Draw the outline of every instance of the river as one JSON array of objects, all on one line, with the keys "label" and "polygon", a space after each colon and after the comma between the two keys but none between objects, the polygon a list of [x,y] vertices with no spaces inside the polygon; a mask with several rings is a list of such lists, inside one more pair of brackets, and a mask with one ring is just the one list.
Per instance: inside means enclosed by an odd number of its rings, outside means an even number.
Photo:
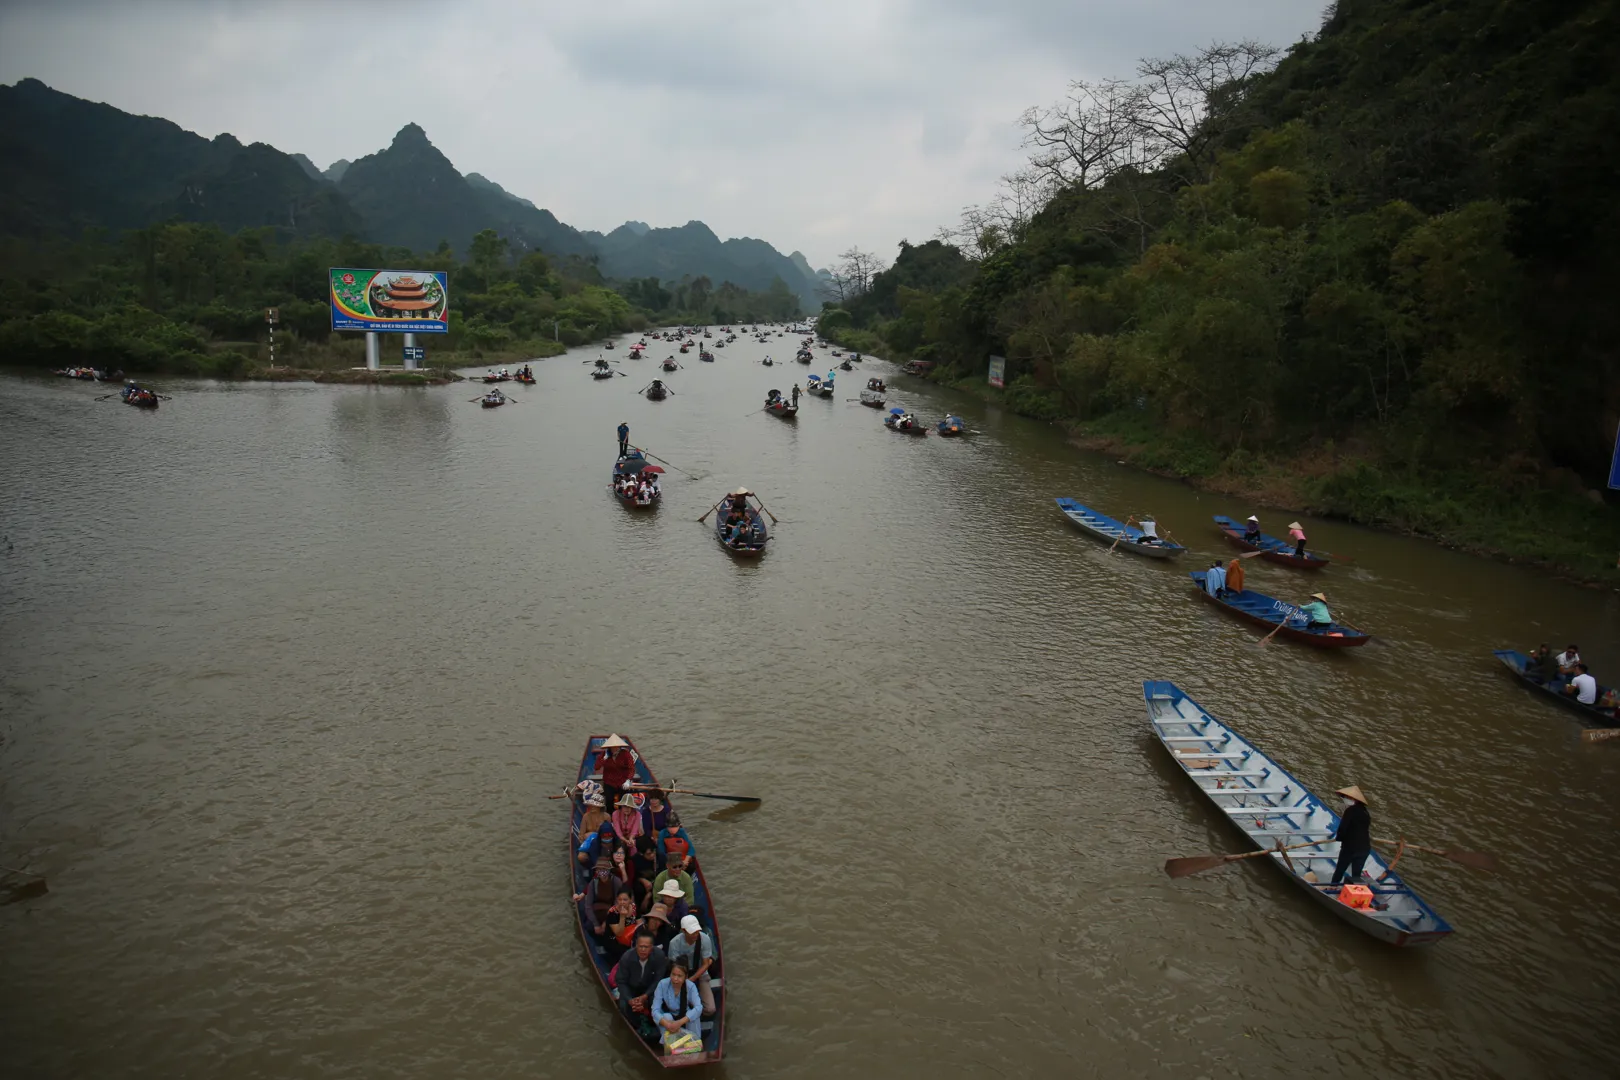
[{"label": "river", "polygon": [[[11,1077],[442,1077],[647,1076],[658,1071],[614,1019],[583,956],[564,891],[563,804],[545,799],[573,777],[586,734],[616,730],[634,737],[659,775],[702,790],[762,795],[759,808],[681,804],[717,900],[729,970],[726,1076],[1612,1077],[1620,996],[1609,904],[1620,902],[1620,743],[1581,744],[1575,719],[1514,685],[1488,650],[1576,641],[1601,677],[1620,671],[1617,597],[1393,535],[1308,519],[1313,545],[1355,557],[1315,578],[1250,560],[1249,586],[1299,601],[1315,586],[1376,642],[1339,656],[1274,642],[1192,597],[1184,572],[1228,555],[1208,516],[1250,509],[1071,448],[1058,431],[866,363],[787,423],[759,411],[763,389],[789,386],[809,369],[756,364],[793,346],[744,339],[667,377],[676,396],[655,404],[634,393],[655,375],[650,359],[605,384],[586,377],[593,348],[542,362],[508,408],[479,409],[472,384],[428,389],[159,381],[172,398],[153,414],[95,399],[104,388],[33,376],[0,375],[0,864],[45,871],[50,894],[0,908],[0,1038]],[[1172,678],[1321,794],[1353,781],[1370,794],[1377,833],[1500,855],[1500,876],[1408,854],[1407,878],[1458,931],[1432,950],[1397,951],[1333,919],[1256,861],[1173,883],[1160,870],[1166,857],[1245,850],[1150,741],[1140,691],[1143,678]],[[1194,550],[1179,568],[1109,552],[1057,513],[1060,494],[1122,514],[1149,511]],[[749,484],[782,521],[758,564],[734,562],[694,519],[736,483]],[[605,491],[617,422],[674,466],[657,514],[631,514]],[[904,438],[849,400],[870,374],[890,374],[897,399],[935,418],[949,405],[981,433],[964,440]]]}]

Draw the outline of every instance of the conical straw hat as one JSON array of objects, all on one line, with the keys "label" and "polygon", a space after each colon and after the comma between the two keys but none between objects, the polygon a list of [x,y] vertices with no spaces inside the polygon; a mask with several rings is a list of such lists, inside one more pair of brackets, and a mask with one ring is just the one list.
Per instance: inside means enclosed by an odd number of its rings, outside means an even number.
[{"label": "conical straw hat", "polygon": [[1368,800],[1357,785],[1352,785],[1335,791],[1336,794],[1352,799],[1367,806]]},{"label": "conical straw hat", "polygon": [[628,742],[616,734],[611,734],[600,744],[602,748],[620,748],[629,746]]}]

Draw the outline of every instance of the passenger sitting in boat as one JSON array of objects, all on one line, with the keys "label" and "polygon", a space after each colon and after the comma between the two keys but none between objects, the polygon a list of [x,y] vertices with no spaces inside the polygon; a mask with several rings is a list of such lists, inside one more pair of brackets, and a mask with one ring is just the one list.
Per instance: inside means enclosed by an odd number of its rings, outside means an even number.
[{"label": "passenger sitting in boat", "polygon": [[1530,663],[1527,670],[1532,674],[1539,676],[1543,683],[1551,684],[1559,679],[1560,671],[1556,655],[1552,653],[1547,643],[1542,643],[1539,648],[1530,652]]},{"label": "passenger sitting in boat", "polygon": [[1240,558],[1234,557],[1226,566],[1226,590],[1229,595],[1243,592],[1245,573],[1243,562]]},{"label": "passenger sitting in boat", "polygon": [[650,835],[661,831],[665,826],[669,811],[663,799],[663,792],[655,789],[647,792],[643,812],[644,832]]},{"label": "passenger sitting in boat", "polygon": [[614,906],[607,914],[607,926],[609,939],[604,945],[611,961],[617,963],[631,945],[639,925],[639,913],[632,892],[624,890],[616,894]]},{"label": "passenger sitting in boat", "polygon": [[1560,674],[1566,679],[1572,677],[1581,660],[1576,644],[1570,644],[1563,653],[1558,655],[1557,660]]},{"label": "passenger sitting in boat", "polygon": [[615,833],[623,843],[633,849],[635,840],[643,831],[641,809],[644,799],[639,793],[629,793],[621,796],[618,805],[610,817]]},{"label": "passenger sitting in boat", "polygon": [[1575,664],[1575,674],[1563,689],[1564,694],[1573,694],[1578,703],[1584,705],[1595,705],[1597,701],[1597,683],[1589,673],[1588,666],[1583,662]]},{"label": "passenger sitting in boat", "polygon": [[577,850],[577,858],[580,865],[593,866],[600,855],[605,855],[613,842],[614,834],[611,822],[604,822],[597,831],[584,836]]},{"label": "passenger sitting in boat", "polygon": [[663,950],[678,932],[672,923],[669,908],[663,903],[655,901],[643,919],[642,932],[652,933],[656,946]]},{"label": "passenger sitting in boat", "polygon": [[1156,530],[1156,522],[1151,515],[1147,515],[1139,522],[1132,516],[1127,519],[1126,526],[1137,525],[1142,534],[1133,541],[1138,544],[1157,544],[1161,542]]},{"label": "passenger sitting in boat", "polygon": [[1212,563],[1205,576],[1205,587],[1207,592],[1211,597],[1218,598],[1222,597],[1225,592],[1226,574],[1219,561]]},{"label": "passenger sitting in boat", "polygon": [[692,877],[687,871],[687,857],[685,851],[674,851],[666,849],[666,869],[652,882],[655,896],[663,892],[666,885],[671,882],[678,884],[689,906],[695,906],[695,891]]},{"label": "passenger sitting in boat", "polygon": [[651,1011],[649,1001],[652,992],[668,973],[668,961],[663,951],[656,947],[653,935],[643,928],[636,932],[632,948],[623,955],[614,970],[614,985],[618,993],[618,1002],[621,1012],[634,1023],[639,1020],[638,1029],[645,1031],[651,1029]]},{"label": "passenger sitting in boat", "polygon": [[689,855],[689,845],[680,833],[681,827],[681,821],[678,812],[671,808],[668,812],[665,829],[658,834],[658,839],[665,853],[666,858],[671,854]]},{"label": "passenger sitting in boat", "polygon": [[686,1033],[702,1044],[701,1017],[704,1006],[699,988],[688,979],[688,960],[671,960],[669,974],[657,984],[652,997],[652,1016],[662,1033],[662,1042],[667,1046]]},{"label": "passenger sitting in boat", "polygon": [[666,951],[672,963],[685,962],[688,967],[691,981],[696,983],[705,1014],[710,1015],[716,1010],[709,973],[715,955],[712,937],[702,930],[698,917],[687,914],[679,923],[681,934],[672,940]]},{"label": "passenger sitting in boat", "polygon": [[578,835],[581,839],[598,831],[603,823],[608,821],[609,817],[605,810],[605,805],[602,796],[597,793],[584,799],[586,808],[579,825]]},{"label": "passenger sitting in boat", "polygon": [[680,881],[672,878],[665,881],[653,898],[655,902],[662,904],[669,909],[670,921],[672,925],[676,925],[691,912]]},{"label": "passenger sitting in boat", "polygon": [[1244,538],[1249,541],[1258,543],[1262,535],[1259,519],[1254,515],[1250,515],[1247,519],[1244,531]]},{"label": "passenger sitting in boat", "polygon": [[1311,595],[1312,602],[1299,607],[1293,618],[1301,625],[1308,625],[1314,627],[1325,627],[1331,625],[1332,618],[1326,603],[1326,596],[1320,592]]}]

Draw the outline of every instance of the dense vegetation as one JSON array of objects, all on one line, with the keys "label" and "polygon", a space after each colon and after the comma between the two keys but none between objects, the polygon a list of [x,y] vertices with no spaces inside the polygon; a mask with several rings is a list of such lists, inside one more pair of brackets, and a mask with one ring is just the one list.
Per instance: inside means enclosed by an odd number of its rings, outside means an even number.
[{"label": "dense vegetation", "polygon": [[1611,0],[1340,0],[1317,35],[1277,56],[1254,43],[1212,47],[1196,56],[1143,61],[1135,79],[1075,85],[1069,100],[1025,115],[1030,164],[941,241],[902,246],[893,266],[822,317],[824,329],[850,345],[939,362],[939,378],[982,381],[990,354],[1007,357],[1009,405],[1031,415],[1067,419],[1169,471],[1361,520],[1388,522],[1602,573],[1620,547],[1616,515],[1597,500],[1620,412],[1616,246],[1620,233],[1613,166],[1620,156],[1620,6]]},{"label": "dense vegetation", "polygon": [[489,229],[475,236],[465,259],[458,260],[447,244],[427,255],[344,239],[279,239],[276,229],[249,229],[230,235],[215,226],[176,222],[114,234],[95,230],[74,241],[0,240],[0,353],[9,363],[54,367],[84,364],[133,371],[228,375],[247,373],[265,357],[265,308],[279,307],[278,362],[306,368],[363,364],[361,336],[331,334],[327,287],[329,266],[441,269],[450,271],[451,333],[425,338],[431,361],[471,363],[482,357],[544,356],[619,332],[657,325],[788,319],[800,314],[800,302],[780,280],[765,294],[698,277],[663,286],[655,278],[616,284],[604,281],[593,262],[576,257],[555,261],[535,251],[513,259],[507,241]]}]

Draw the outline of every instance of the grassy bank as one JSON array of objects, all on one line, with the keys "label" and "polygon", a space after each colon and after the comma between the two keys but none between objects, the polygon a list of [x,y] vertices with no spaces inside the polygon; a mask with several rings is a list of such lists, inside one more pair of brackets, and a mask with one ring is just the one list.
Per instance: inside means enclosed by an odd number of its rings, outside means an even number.
[{"label": "grassy bank", "polygon": [[1384,459],[1362,448],[1323,442],[1283,454],[1273,451],[1225,450],[1196,432],[1169,430],[1137,412],[1127,411],[1081,422],[1064,415],[1058,397],[1021,380],[1001,391],[977,378],[950,380],[946,384],[1026,416],[1063,425],[1075,446],[1101,452],[1155,474],[1187,481],[1202,490],[1231,495],[1238,504],[1232,509],[1267,508],[1297,511],[1422,537],[1452,548],[1538,568],[1583,583],[1620,587],[1620,514],[1565,469],[1504,480],[1484,471],[1418,469]]}]

